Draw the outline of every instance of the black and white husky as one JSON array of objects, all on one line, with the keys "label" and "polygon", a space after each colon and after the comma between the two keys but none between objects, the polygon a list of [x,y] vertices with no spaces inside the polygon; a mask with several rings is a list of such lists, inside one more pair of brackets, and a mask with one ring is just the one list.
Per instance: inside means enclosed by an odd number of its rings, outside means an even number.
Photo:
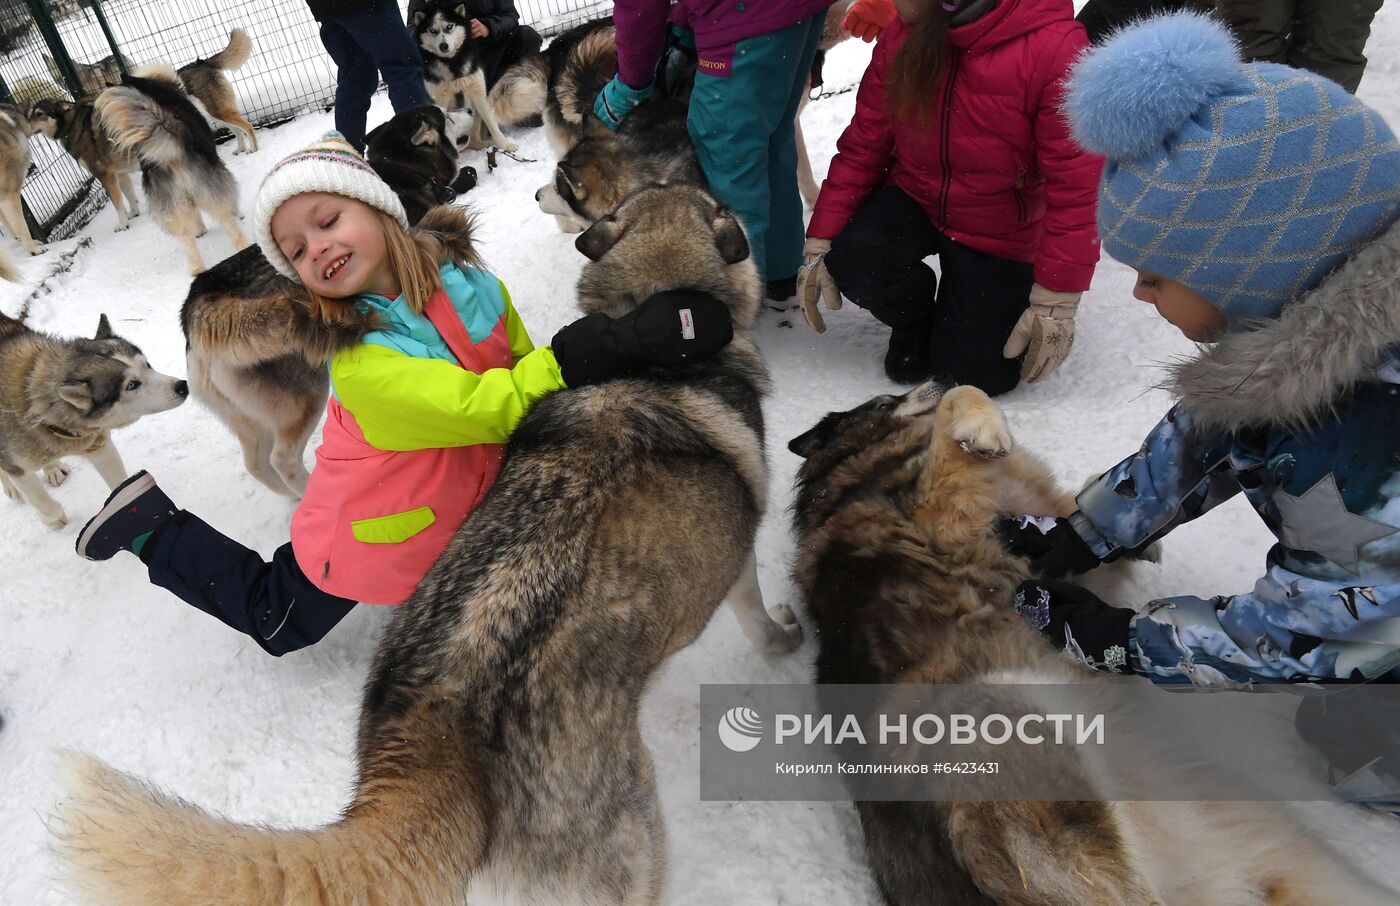
[{"label": "black and white husky", "polygon": [[472,37],[470,22],[485,15],[474,10],[472,0],[434,0],[412,14],[410,25],[424,61],[425,85],[434,102],[445,109],[453,109],[459,92],[475,115],[468,148],[481,148],[493,144],[504,151],[514,151],[518,146],[501,132],[501,126],[537,124],[544,106],[548,72],[541,50],[542,39],[531,27],[522,25],[511,33]]}]

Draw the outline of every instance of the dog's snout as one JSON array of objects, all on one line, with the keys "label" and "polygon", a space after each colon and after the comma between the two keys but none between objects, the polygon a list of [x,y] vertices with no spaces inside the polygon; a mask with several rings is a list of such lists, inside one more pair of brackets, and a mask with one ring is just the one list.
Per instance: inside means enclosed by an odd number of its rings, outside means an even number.
[{"label": "dog's snout", "polygon": [[184,380],[179,380],[174,387],[174,392],[182,398],[188,396],[189,391],[188,382]]},{"label": "dog's snout", "polygon": [[535,194],[535,200],[538,202],[542,200],[543,194],[545,190],[542,186]]}]

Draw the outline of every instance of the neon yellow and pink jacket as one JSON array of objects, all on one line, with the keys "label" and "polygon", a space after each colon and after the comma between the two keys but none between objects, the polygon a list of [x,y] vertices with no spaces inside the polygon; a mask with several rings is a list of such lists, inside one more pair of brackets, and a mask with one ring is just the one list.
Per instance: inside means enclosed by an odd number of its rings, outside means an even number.
[{"label": "neon yellow and pink jacket", "polygon": [[420,317],[401,300],[366,293],[356,305],[376,314],[384,327],[366,334],[361,343],[335,353],[329,363],[332,388],[322,440],[306,492],[292,519],[291,538],[298,565],[316,586],[327,593],[367,603],[398,604],[405,601],[496,477],[505,441],[534,401],[565,386],[551,349],[535,349],[501,281],[486,271],[446,264],[440,269],[445,290],[435,294]]}]

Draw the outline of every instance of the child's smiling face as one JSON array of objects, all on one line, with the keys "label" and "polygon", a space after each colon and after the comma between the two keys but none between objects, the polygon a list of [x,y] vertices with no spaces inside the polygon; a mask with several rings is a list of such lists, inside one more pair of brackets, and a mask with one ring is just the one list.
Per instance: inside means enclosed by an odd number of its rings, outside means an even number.
[{"label": "child's smiling face", "polygon": [[389,266],[384,230],[373,209],[359,200],[327,193],[309,192],[293,196],[278,207],[269,224],[273,238],[308,289],[324,298],[341,299],[367,292],[388,296],[397,295],[400,290],[397,277]]},{"label": "child's smiling face", "polygon": [[1139,270],[1137,282],[1134,289],[1134,297],[1155,306],[1161,316],[1170,323],[1178,327],[1187,338],[1197,342],[1211,342],[1217,339],[1227,326],[1227,320],[1217,307],[1194,291],[1175,280],[1149,272]]}]

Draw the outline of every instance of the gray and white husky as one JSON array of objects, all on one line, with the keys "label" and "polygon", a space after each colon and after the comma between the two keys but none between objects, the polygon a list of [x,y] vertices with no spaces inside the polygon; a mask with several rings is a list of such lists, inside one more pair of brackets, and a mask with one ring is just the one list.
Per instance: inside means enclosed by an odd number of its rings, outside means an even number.
[{"label": "gray and white husky", "polygon": [[109,431],[132,424],[142,416],[171,409],[183,403],[189,394],[186,381],[154,371],[138,347],[114,334],[104,314],[93,339],[61,339],[33,331],[18,321],[0,314],[0,484],[10,499],[21,499],[37,509],[46,524],[57,529],[68,522],[62,506],[49,495],[39,474],[52,486],[60,485],[70,472],[60,460],[73,454],[88,459],[112,489],[128,476],[109,435]]},{"label": "gray and white husky", "polygon": [[359,722],[357,791],[339,822],[317,830],[277,830],[236,825],[165,796],[92,759],[75,759],[54,827],[73,881],[89,902],[106,904],[201,903],[211,906],[384,903],[431,906],[468,903],[467,886],[495,887],[515,903],[656,906],[663,896],[667,852],[651,757],[640,731],[639,704],[651,678],[670,656],[696,639],[726,596],[752,642],[767,652],[791,651],[802,633],[786,607],[765,612],[754,569],[753,542],[768,492],[760,401],[769,381],[751,332],[762,288],[738,219],[695,187],[644,189],[578,239],[590,262],[579,282],[583,310],[619,314],[658,292],[685,287],[709,293],[730,306],[734,341],[714,360],[552,394],[537,403],[512,435],[497,480],[384,633],[367,683]]}]

